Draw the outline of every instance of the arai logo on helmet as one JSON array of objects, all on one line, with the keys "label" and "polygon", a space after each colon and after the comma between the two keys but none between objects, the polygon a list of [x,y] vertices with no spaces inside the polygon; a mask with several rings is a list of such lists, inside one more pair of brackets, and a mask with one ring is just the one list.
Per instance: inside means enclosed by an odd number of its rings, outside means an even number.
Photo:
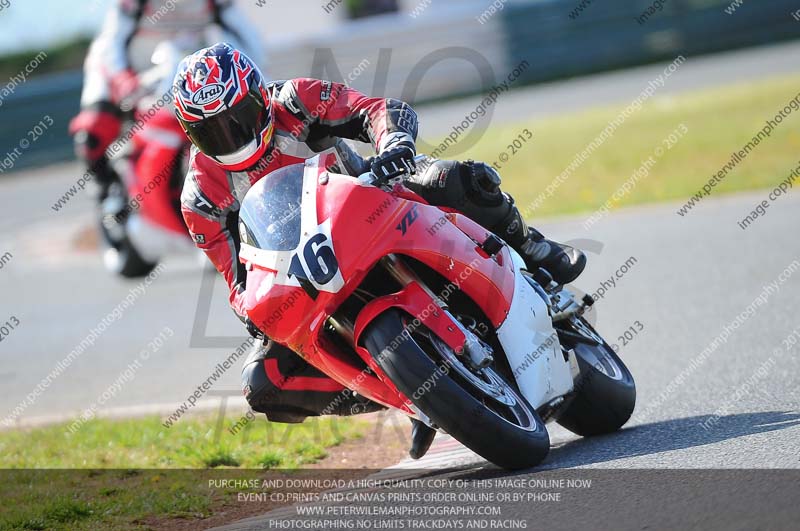
[{"label": "arai logo on helmet", "polygon": [[213,83],[202,88],[193,94],[191,102],[197,105],[205,105],[219,98],[224,91],[224,86],[219,83]]}]

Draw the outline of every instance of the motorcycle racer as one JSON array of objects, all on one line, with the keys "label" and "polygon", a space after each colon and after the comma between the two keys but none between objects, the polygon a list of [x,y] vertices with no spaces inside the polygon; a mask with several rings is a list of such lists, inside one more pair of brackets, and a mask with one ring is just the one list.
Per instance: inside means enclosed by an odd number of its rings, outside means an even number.
[{"label": "motorcycle racer", "polygon": [[[262,60],[260,43],[257,32],[230,0],[117,0],[107,13],[101,33],[92,42],[84,66],[84,83],[81,99],[81,112],[71,121],[69,131],[73,136],[77,156],[87,167],[88,172],[99,185],[101,200],[115,176],[105,152],[120,134],[123,115],[121,108],[132,103],[127,101],[138,89],[137,73],[151,66],[150,59],[158,43],[170,40],[181,40],[194,49],[222,39],[236,43],[244,49],[257,61]],[[152,137],[171,136],[171,131],[151,123]]]},{"label": "motorcycle racer", "polygon": [[[238,211],[241,200],[252,185],[276,169],[301,162],[326,148],[336,148],[339,172],[357,176],[368,167],[380,178],[389,178],[404,170],[406,186],[431,204],[455,209],[502,237],[523,256],[529,268],[544,267],[559,284],[571,282],[584,270],[586,258],[579,250],[549,240],[527,226],[510,196],[500,191],[500,175],[485,163],[427,159],[420,166],[420,172],[414,175],[418,116],[409,105],[396,99],[368,97],[344,85],[328,81],[304,78],[267,83],[252,60],[230,44],[220,43],[185,58],[175,78],[176,115],[194,146],[181,200],[184,219],[197,246],[203,250],[229,285],[231,306],[253,335],[261,335],[242,308],[246,271],[238,259],[239,248]],[[377,410],[382,407],[353,394],[306,362],[287,348],[267,339],[246,359],[242,375],[244,393],[253,410],[265,413],[271,421],[301,422],[305,417],[322,414],[345,415]],[[421,457],[431,444],[435,431],[415,420],[412,435],[411,457]],[[378,155],[365,161],[343,142],[342,138],[371,143]]]}]

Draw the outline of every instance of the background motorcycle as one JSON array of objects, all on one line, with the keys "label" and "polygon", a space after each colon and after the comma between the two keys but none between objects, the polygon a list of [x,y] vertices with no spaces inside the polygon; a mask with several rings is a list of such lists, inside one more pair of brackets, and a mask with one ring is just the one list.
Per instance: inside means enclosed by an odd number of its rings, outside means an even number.
[{"label": "background motorcycle", "polygon": [[[630,417],[636,400],[633,377],[614,351],[581,316],[592,299],[579,300],[540,270],[531,275],[521,258],[498,238],[464,216],[429,205],[399,184],[391,190],[368,173],[357,179],[325,170],[336,163],[335,154],[325,153],[304,163],[277,170],[252,186],[240,209],[241,259],[248,271],[246,301],[248,315],[269,337],[289,347],[338,382],[372,400],[400,410],[446,432],[489,461],[508,469],[532,467],[546,457],[550,447],[545,421],[555,421],[579,435],[592,435],[617,431]],[[266,372],[278,372],[266,359]]]},{"label": "background motorcycle", "polygon": [[180,195],[187,168],[190,145],[172,111],[171,84],[178,64],[186,54],[188,49],[176,42],[167,41],[158,46],[152,56],[153,67],[139,74],[139,89],[120,104],[129,118],[126,130],[119,138],[129,138],[123,149],[113,157],[112,164],[119,179],[110,186],[107,197],[101,202],[98,214],[104,264],[109,271],[124,277],[138,277],[147,275],[164,255],[177,252],[195,252],[180,212]]}]

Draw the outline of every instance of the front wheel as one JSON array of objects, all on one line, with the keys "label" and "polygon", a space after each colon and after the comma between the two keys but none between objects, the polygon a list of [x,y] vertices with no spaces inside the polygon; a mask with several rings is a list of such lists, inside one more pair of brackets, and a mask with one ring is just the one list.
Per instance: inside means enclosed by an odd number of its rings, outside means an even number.
[{"label": "front wheel", "polygon": [[636,398],[635,382],[629,370],[613,350],[582,317],[576,317],[569,322],[569,332],[589,339],[590,342],[570,341],[566,335],[565,346],[574,349],[581,372],[575,383],[574,393],[563,412],[557,418],[558,423],[572,432],[582,436],[590,436],[610,433],[619,429],[628,421],[634,410]]},{"label": "front wheel", "polygon": [[153,271],[157,264],[144,260],[128,240],[119,243],[115,246],[106,248],[103,254],[103,261],[106,269],[116,275],[126,278],[139,278],[144,277]]},{"label": "front wheel", "polygon": [[447,345],[423,326],[414,327],[407,315],[396,310],[390,310],[375,318],[363,335],[365,346],[381,368],[401,392],[434,423],[470,449],[494,464],[507,469],[529,468],[539,464],[549,452],[549,438],[545,425],[533,407],[501,376],[491,366],[481,369],[468,368]]},{"label": "front wheel", "polygon": [[158,264],[145,260],[138,252],[129,239],[125,225],[127,220],[127,212],[125,208],[127,201],[127,196],[121,183],[113,183],[109,190],[109,195],[102,203],[99,208],[99,229],[101,236],[101,249],[103,253],[103,260],[105,268],[114,274],[127,278],[137,278],[147,276]]}]

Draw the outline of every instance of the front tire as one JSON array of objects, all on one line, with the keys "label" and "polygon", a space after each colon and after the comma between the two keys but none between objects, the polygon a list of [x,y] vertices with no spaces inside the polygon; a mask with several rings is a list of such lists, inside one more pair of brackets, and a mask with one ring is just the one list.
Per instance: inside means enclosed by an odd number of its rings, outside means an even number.
[{"label": "front tire", "polygon": [[106,269],[116,275],[126,278],[139,278],[147,275],[158,265],[142,258],[129,239],[125,226],[128,217],[125,207],[127,203],[127,196],[121,183],[113,183],[109,189],[109,196],[100,204],[98,217],[101,240],[100,244],[103,254],[103,261]]},{"label": "front tire", "polygon": [[576,318],[572,323],[572,332],[592,336],[602,344],[592,345],[578,342],[569,346],[574,349],[580,370],[580,374],[575,383],[575,393],[566,408],[557,419],[558,424],[580,436],[592,436],[610,433],[618,430],[628,421],[634,410],[636,399],[636,390],[632,374],[613,350],[594,330],[583,318]]},{"label": "front tire", "polygon": [[508,408],[523,419],[518,425],[502,415],[489,397],[481,399],[477,388],[470,388],[469,382],[451,365],[448,371],[442,370],[446,366],[436,354],[431,342],[425,346],[421,333],[424,327],[418,327],[412,334],[408,334],[409,327],[404,325],[405,314],[395,310],[389,310],[375,318],[363,334],[364,345],[382,369],[400,391],[435,424],[482,457],[503,468],[512,470],[532,467],[538,464],[547,456],[550,446],[548,434],[544,423],[531,405],[505,381],[502,398],[509,402]]},{"label": "front tire", "polygon": [[139,278],[144,277],[153,271],[157,264],[146,261],[141,257],[129,241],[125,240],[117,245],[117,247],[108,247],[103,254],[103,261],[106,269],[115,274],[127,278]]}]

